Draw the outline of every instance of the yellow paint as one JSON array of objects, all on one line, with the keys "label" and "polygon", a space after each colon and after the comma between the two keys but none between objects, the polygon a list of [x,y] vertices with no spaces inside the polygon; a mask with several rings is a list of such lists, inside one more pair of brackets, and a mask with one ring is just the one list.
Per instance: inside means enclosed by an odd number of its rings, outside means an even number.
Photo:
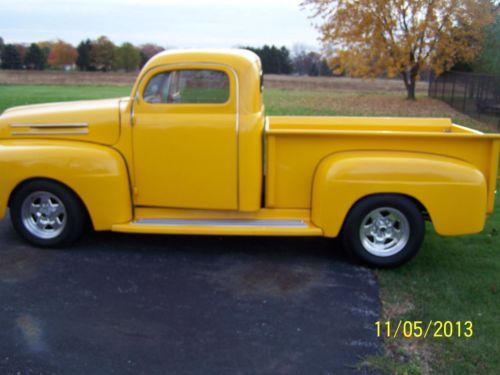
[{"label": "yellow paint", "polygon": [[[418,200],[429,213],[437,232],[446,235],[472,233],[482,230],[486,216],[494,207],[500,136],[495,134],[484,134],[452,123],[449,119],[338,117],[265,117],[260,88],[261,64],[253,53],[238,50],[216,51],[166,51],[152,58],[144,68],[132,90],[130,98],[17,107],[6,111],[0,117],[0,218],[4,213],[10,194],[20,183],[33,178],[49,178],[65,184],[78,194],[87,208],[97,230],[152,233],[336,236],[353,204],[364,197],[379,193],[403,194]],[[178,69],[208,69],[226,72],[230,82],[230,97],[227,103],[214,105],[172,104],[151,105],[143,101],[142,93],[150,78],[158,73]],[[222,220],[302,220],[306,227],[254,227],[182,225],[165,228],[152,225],[133,225],[134,221],[147,218]],[[265,208],[261,201],[265,173]]]},{"label": "yellow paint", "polygon": [[109,230],[113,224],[127,222],[132,219],[132,211],[129,187],[125,162],[117,151],[105,146],[88,143],[60,140],[56,141],[44,140],[6,140],[0,142],[0,216],[3,216],[10,195],[19,184],[32,178],[46,178],[60,182],[71,188],[83,201],[89,213],[96,230]]},{"label": "yellow paint", "polygon": [[[0,118],[0,139],[8,138],[25,139],[58,139],[79,140],[111,145],[117,142],[120,136],[120,128],[118,106],[121,99],[106,99],[104,100],[95,100],[44,104],[16,107],[6,110]],[[85,130],[89,133],[84,135],[76,135],[68,134],[56,135],[50,134],[56,132],[69,133],[83,129],[75,128],[49,128],[31,129],[27,127],[20,127],[24,125],[39,125],[76,124],[89,125]],[[35,137],[29,133],[34,131],[38,132]]]},{"label": "yellow paint", "polygon": [[274,220],[301,220],[306,221],[310,220],[310,210],[306,209],[263,209],[253,212],[214,210],[197,210],[179,209],[157,208],[151,208],[141,207],[136,209],[135,216],[137,219],[144,218],[190,219],[194,220],[198,219],[203,220],[219,220],[223,219],[236,220]]},{"label": "yellow paint", "polygon": [[[233,71],[222,65],[204,63],[160,66],[147,72],[139,85],[134,106],[133,146],[134,156],[135,185],[138,190],[135,203],[140,206],[172,207],[210,209],[238,209],[237,188],[238,184],[237,153],[237,130],[238,124],[237,111],[238,105],[237,78]],[[192,70],[199,69],[209,69],[225,72],[229,78],[230,88],[230,100],[224,104],[152,104],[145,101],[142,96],[146,85],[154,75],[183,68]],[[143,168],[148,165],[155,166],[154,168]]]},{"label": "yellow paint", "polygon": [[322,160],[314,176],[312,199],[312,217],[314,224],[322,228],[326,236],[333,237],[337,236],[342,226],[345,217],[351,208],[360,198],[379,193],[399,194],[412,197],[422,204],[429,213],[436,231],[443,235],[451,235],[480,232],[483,228],[486,209],[486,183],[483,174],[471,164],[455,159],[429,154],[420,153],[356,151],[336,153]]},{"label": "yellow paint", "polygon": [[145,225],[121,224],[113,226],[112,230],[117,232],[138,233],[165,234],[185,234],[224,235],[273,236],[322,236],[322,230],[311,223],[309,210],[273,210],[263,209],[251,213],[247,212],[229,211],[166,209],[144,208],[138,208],[136,211],[136,221],[143,218],[152,219],[173,219],[196,220],[302,220],[307,225],[304,227],[274,227],[270,226],[266,227],[261,226],[245,227],[218,226],[202,225],[165,226]]},{"label": "yellow paint", "polygon": [[114,232],[131,233],[158,234],[202,235],[214,235],[237,236],[298,236],[313,237],[322,235],[321,229],[311,225],[305,228],[287,227],[276,227],[270,226],[266,227],[216,226],[198,226],[194,225],[174,226],[165,226],[143,225],[139,226],[131,224],[118,224],[111,227]]},{"label": "yellow paint", "polygon": [[[134,170],[135,174],[134,185],[138,188],[137,205],[202,209],[230,209],[254,212],[260,208],[262,179],[262,151],[263,107],[260,85],[261,66],[258,57],[251,52],[238,50],[216,51],[196,51],[177,51],[160,53],[145,66],[132,91],[132,97],[137,99],[134,103]],[[177,69],[212,69],[224,71],[230,79],[230,101],[223,105],[202,105],[174,104],[152,105],[144,102],[141,97],[145,87],[152,75]],[[151,169],[144,165],[155,165]]]},{"label": "yellow paint", "polygon": [[[493,134],[484,134],[453,124],[448,119],[424,119],[341,117],[270,117],[266,134],[270,145],[267,160],[267,183],[266,200],[268,208],[311,208],[313,223],[322,228],[326,236],[336,236],[341,228],[344,218],[354,203],[366,196],[379,193],[399,193],[415,198],[426,207],[438,233],[445,235],[475,233],[482,230],[487,213],[492,213],[496,187],[499,135]],[[352,174],[349,178],[341,177],[334,173],[342,164]],[[473,184],[468,180],[473,177],[477,179]]]}]

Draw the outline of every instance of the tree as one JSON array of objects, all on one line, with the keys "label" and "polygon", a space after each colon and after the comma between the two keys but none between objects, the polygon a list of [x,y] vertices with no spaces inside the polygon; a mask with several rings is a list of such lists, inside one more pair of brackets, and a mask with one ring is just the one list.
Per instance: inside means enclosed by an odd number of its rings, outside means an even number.
[{"label": "tree", "polygon": [[420,71],[424,68],[432,70],[437,74],[449,69],[458,61],[469,62],[476,57],[481,46],[484,27],[492,22],[493,6],[490,0],[359,0],[355,1],[339,0],[304,0],[302,6],[311,6],[315,10],[314,17],[322,17],[320,29],[325,50],[334,55],[329,64],[348,71],[353,76],[372,77],[380,75],[401,76],[406,87],[408,99],[415,100],[415,87]]},{"label": "tree", "polygon": [[86,71],[95,70],[91,63],[91,56],[92,42],[88,39],[81,42],[77,47],[77,54],[76,65],[80,71]]},{"label": "tree", "polygon": [[2,58],[1,55],[2,57],[3,50],[5,46],[4,41],[2,37],[0,37],[0,67],[2,62]]},{"label": "tree", "polygon": [[141,56],[139,50],[130,43],[123,43],[117,50],[117,69],[123,69],[128,72],[137,70],[140,64],[141,60]]},{"label": "tree", "polygon": [[45,67],[47,62],[47,58],[44,54],[41,48],[36,44],[32,43],[26,53],[24,60],[24,64],[27,69],[43,70]]},{"label": "tree", "polygon": [[4,46],[1,56],[1,62],[2,60],[1,69],[22,69],[22,62],[21,57],[15,45],[11,44],[8,44]]},{"label": "tree", "polygon": [[306,47],[300,45],[296,45],[293,49],[292,61],[293,71],[299,75],[318,76],[332,76],[332,73],[325,60],[319,53],[312,51]]},{"label": "tree", "polygon": [[284,46],[280,48],[273,46],[264,45],[262,48],[250,47],[243,47],[252,51],[257,54],[260,58],[262,63],[263,72],[266,74],[290,74],[292,70],[292,65],[290,57],[290,53],[288,49]]},{"label": "tree", "polygon": [[164,48],[158,45],[149,43],[140,46],[139,49],[141,59],[140,64],[141,69],[147,62],[150,58],[159,53],[165,50]]},{"label": "tree", "polygon": [[51,50],[54,44],[54,42],[48,41],[41,41],[43,42],[38,42],[37,44],[40,48],[42,51],[45,61],[45,67],[43,68],[47,68],[49,66],[48,64],[48,60],[50,53]]},{"label": "tree", "polygon": [[115,64],[116,56],[116,47],[107,37],[101,36],[96,40],[92,42],[90,54],[91,58],[91,63],[97,70],[104,71],[110,71]]},{"label": "tree", "polygon": [[477,60],[473,66],[477,70],[481,72],[496,75],[500,75],[500,14],[497,13],[495,23],[487,27],[486,32],[487,33],[484,45],[480,54]]},{"label": "tree", "polygon": [[75,64],[75,62],[77,55],[76,49],[72,45],[61,40],[60,40],[52,44],[48,58],[49,65],[58,68],[63,68]]},{"label": "tree", "polygon": [[16,43],[14,46],[16,49],[19,55],[21,63],[21,68],[25,68],[24,67],[23,63],[28,49],[26,46],[26,45]]}]

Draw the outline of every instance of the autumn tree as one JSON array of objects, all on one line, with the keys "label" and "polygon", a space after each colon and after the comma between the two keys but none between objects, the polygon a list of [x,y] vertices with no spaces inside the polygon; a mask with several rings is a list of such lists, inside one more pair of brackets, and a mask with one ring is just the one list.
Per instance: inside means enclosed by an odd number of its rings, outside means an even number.
[{"label": "autumn tree", "polygon": [[334,56],[330,61],[331,66],[337,66],[337,70],[347,70],[352,76],[371,77],[386,75],[390,77],[401,76],[406,87],[408,99],[415,99],[415,86],[421,70],[425,68],[433,70],[437,74],[449,69],[458,61],[469,62],[474,60],[481,48],[485,26],[493,22],[493,3],[489,0],[304,0],[302,5],[314,8],[314,17],[321,17],[320,28],[324,49]]},{"label": "autumn tree", "polygon": [[72,45],[61,40],[58,41],[52,44],[50,50],[48,58],[48,62],[50,66],[58,68],[62,68],[69,65],[74,65],[77,55],[76,49]]},{"label": "autumn tree", "polygon": [[96,40],[92,42],[91,50],[90,54],[91,58],[91,63],[97,70],[104,71],[110,71],[115,64],[116,56],[116,47],[106,36],[101,36]]},{"label": "autumn tree", "polygon": [[137,70],[140,64],[141,60],[141,56],[139,50],[130,43],[123,43],[117,50],[117,61],[116,66],[118,69],[122,69],[128,72],[131,71]]},{"label": "autumn tree", "polygon": [[149,59],[158,53],[159,53],[165,50],[164,48],[158,45],[150,43],[140,45],[139,49],[140,57],[141,57],[140,66],[141,68],[146,64]]}]

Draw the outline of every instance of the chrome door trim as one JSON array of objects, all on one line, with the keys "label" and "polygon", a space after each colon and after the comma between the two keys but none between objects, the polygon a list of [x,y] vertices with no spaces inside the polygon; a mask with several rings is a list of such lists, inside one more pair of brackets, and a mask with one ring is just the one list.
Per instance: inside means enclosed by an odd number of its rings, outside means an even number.
[{"label": "chrome door trim", "polygon": [[12,128],[26,128],[45,129],[49,128],[48,129],[52,128],[56,129],[65,128],[88,128],[88,124],[86,123],[76,123],[56,124],[52,124],[48,123],[50,124],[10,124],[11,129]]},{"label": "chrome door trim", "polygon": [[222,219],[215,220],[197,219],[146,219],[139,219],[133,222],[134,225],[143,225],[166,226],[184,226],[188,225],[199,226],[237,227],[296,227],[300,228],[309,226],[302,220],[280,220],[258,219],[236,219],[232,220]]}]

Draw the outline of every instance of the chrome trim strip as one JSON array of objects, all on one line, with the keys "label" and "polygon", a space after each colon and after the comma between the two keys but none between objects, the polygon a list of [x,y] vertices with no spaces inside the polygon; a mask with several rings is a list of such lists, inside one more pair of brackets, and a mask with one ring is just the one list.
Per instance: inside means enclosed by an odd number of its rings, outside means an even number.
[{"label": "chrome trim strip", "polygon": [[132,223],[135,225],[144,225],[167,226],[183,226],[187,225],[202,226],[220,226],[243,227],[263,227],[267,226],[272,227],[287,227],[306,228],[309,226],[302,220],[265,220],[261,219],[249,220],[223,220],[183,219],[140,219]]},{"label": "chrome trim strip", "polygon": [[62,128],[88,128],[88,124],[86,123],[69,123],[67,124],[11,124],[10,127],[13,128],[28,128],[26,127],[33,128],[57,128],[55,129]]},{"label": "chrome trim strip", "polygon": [[36,131],[16,132],[12,132],[11,135],[23,136],[40,135],[88,135],[90,131],[86,130],[83,130],[79,131]]}]

